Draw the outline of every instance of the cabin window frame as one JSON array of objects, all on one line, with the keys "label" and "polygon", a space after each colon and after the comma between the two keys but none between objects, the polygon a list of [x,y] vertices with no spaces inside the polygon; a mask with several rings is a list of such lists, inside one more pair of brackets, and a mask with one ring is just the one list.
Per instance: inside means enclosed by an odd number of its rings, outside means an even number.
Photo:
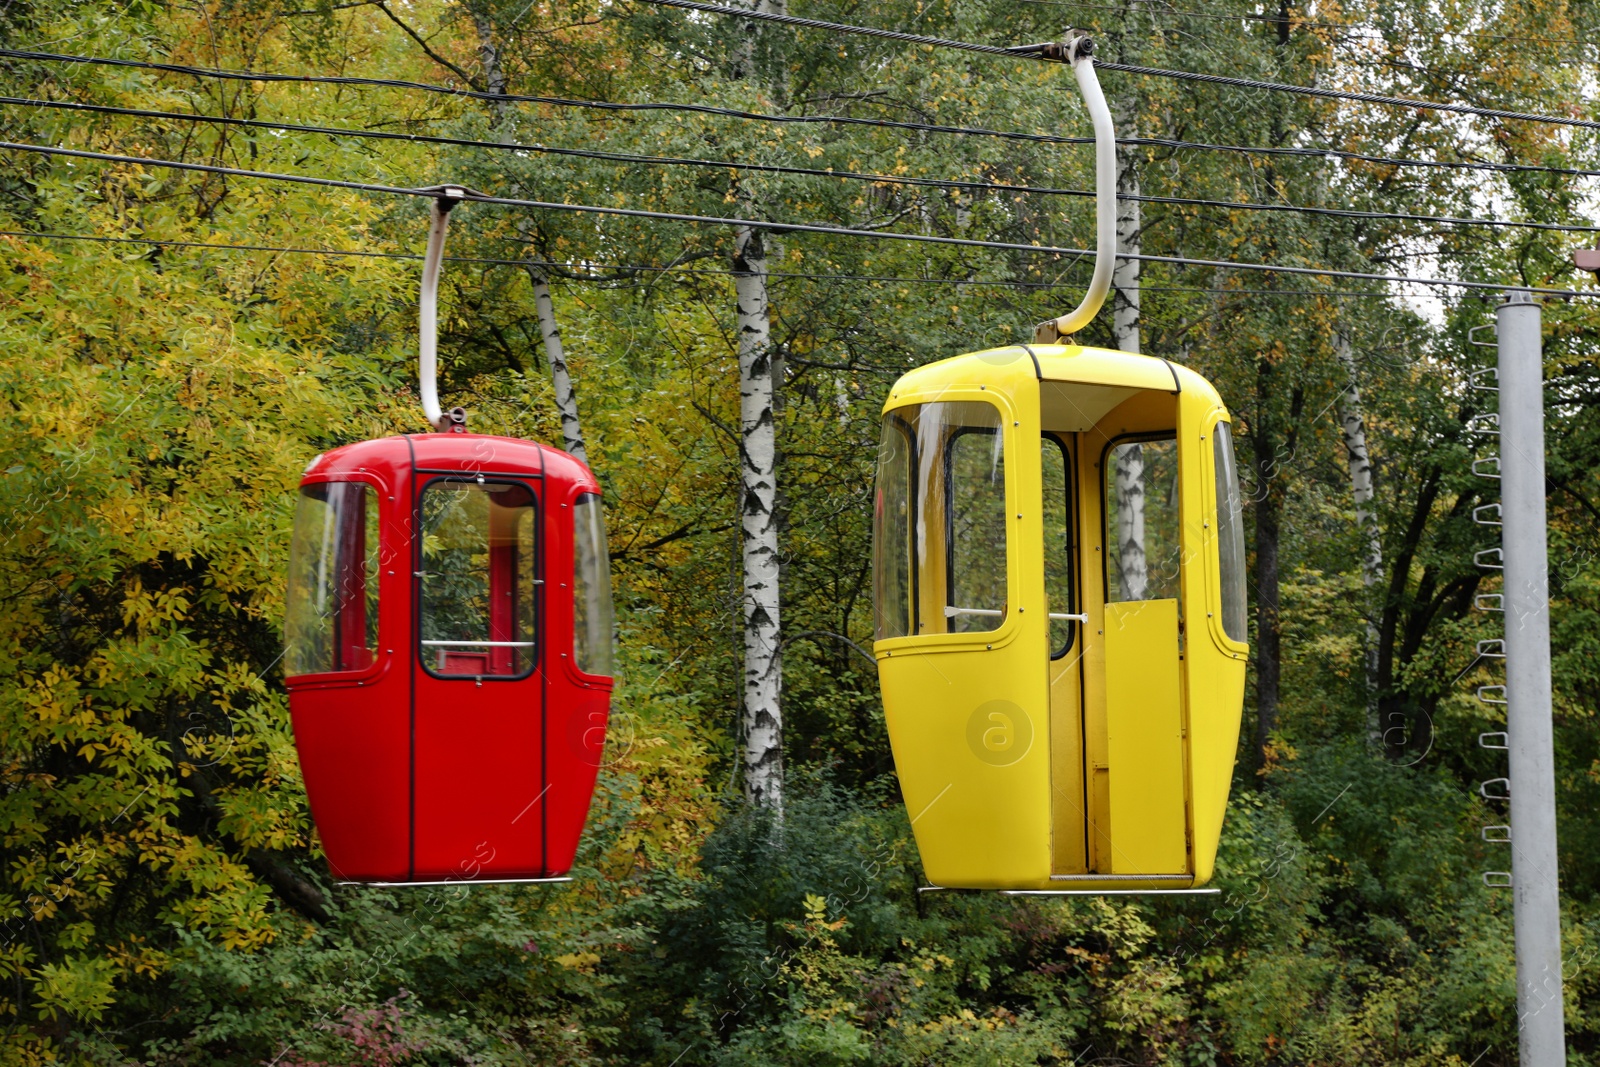
[{"label": "cabin window frame", "polygon": [[1110,528],[1110,510],[1106,505],[1109,470],[1109,458],[1113,450],[1120,445],[1134,443],[1172,442],[1178,471],[1177,531],[1179,556],[1178,589],[1174,597],[1146,597],[1145,600],[1175,599],[1179,602],[1181,626],[1185,569],[1188,564],[1184,551],[1185,534],[1183,516],[1183,476],[1185,451],[1177,429],[1123,433],[1109,439],[1102,450],[1097,465],[1099,472],[1099,499],[1100,542],[1104,549],[1101,553],[1101,583],[1100,598],[1103,604],[1118,603],[1133,603],[1138,601],[1114,601],[1110,599],[1110,557],[1117,543]]},{"label": "cabin window frame", "polygon": [[945,576],[945,608],[959,608],[956,598],[957,548],[955,498],[957,487],[955,464],[955,452],[958,441],[967,436],[993,437],[999,441],[1001,475],[999,516],[1002,526],[1003,555],[1000,566],[1004,595],[998,616],[976,616],[980,619],[994,618],[994,626],[954,629],[954,623],[959,616],[947,616],[945,634],[985,634],[999,630],[1011,616],[1010,593],[1010,565],[1013,531],[1007,519],[1009,500],[1006,478],[1006,436],[1004,432],[1003,413],[995,408],[996,420],[994,426],[963,425],[956,428],[942,443],[941,474],[944,499],[942,542]]},{"label": "cabin window frame", "polygon": [[[1047,610],[1076,615],[1083,597],[1079,579],[1080,564],[1078,556],[1081,548],[1081,503],[1077,489],[1077,476],[1074,451],[1060,433],[1053,431],[1041,431],[1041,444],[1048,443],[1055,445],[1062,458],[1065,500],[1066,521],[1064,553],[1066,562],[1067,603],[1063,610],[1049,603],[1049,591],[1048,564],[1045,571],[1045,589]],[[1052,627],[1056,621],[1064,621],[1067,628],[1066,640],[1059,649],[1051,648],[1050,660],[1058,660],[1067,656],[1078,642],[1081,625],[1077,620],[1049,620],[1047,615],[1047,621]],[[1041,457],[1041,516],[1047,513],[1043,503],[1043,462]]]},{"label": "cabin window frame", "polygon": [[[1020,531],[1013,520],[1019,476],[1014,453],[1020,446],[1016,429],[1022,417],[1004,391],[975,385],[896,395],[882,414],[884,432],[890,425],[915,447],[906,458],[914,464],[905,506],[911,507],[907,536],[909,564],[915,577],[915,613],[909,633],[891,636],[879,628],[884,592],[900,593],[904,604],[904,589],[885,589],[877,565],[886,525],[879,522],[881,501],[876,495],[886,484],[876,480],[873,500],[874,544],[873,567],[874,647],[884,657],[952,649],[996,649],[1013,640],[1022,620],[1012,608],[1023,595],[1015,541]],[[935,614],[934,603],[939,600],[948,572],[946,560],[927,550],[932,541],[942,553],[946,536],[945,450],[956,430],[989,428],[999,427],[1004,453],[1012,453],[1004,479],[1005,549],[1005,609],[993,630],[951,631],[944,628],[942,605]],[[929,423],[930,409],[945,409],[952,405],[972,405],[983,410],[980,419],[968,421],[954,415],[962,410],[934,412],[938,417]],[[883,471],[880,451],[879,474]]]},{"label": "cabin window frame", "polygon": [[[428,677],[447,682],[499,683],[524,681],[540,672],[545,643],[546,625],[544,598],[546,541],[543,528],[545,510],[537,477],[486,477],[470,472],[436,474],[417,486],[414,499],[412,541],[413,547],[412,591],[413,619],[412,647],[415,660]],[[527,650],[527,666],[522,672],[513,674],[444,673],[434,668],[429,659],[434,651],[422,645],[424,616],[426,609],[424,584],[425,578],[423,507],[428,491],[441,483],[455,483],[474,488],[490,485],[504,485],[525,489],[531,497],[531,512],[533,571],[532,588],[530,593],[533,639]]]}]

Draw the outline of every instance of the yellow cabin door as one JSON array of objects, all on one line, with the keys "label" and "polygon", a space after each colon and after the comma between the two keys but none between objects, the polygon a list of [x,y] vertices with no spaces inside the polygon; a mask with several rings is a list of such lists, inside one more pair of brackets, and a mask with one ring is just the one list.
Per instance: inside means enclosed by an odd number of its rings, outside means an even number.
[{"label": "yellow cabin door", "polygon": [[1181,690],[1178,657],[1178,601],[1172,598],[1121,603],[1109,601],[1105,608],[1105,688],[1108,713],[1106,717],[1111,821],[1109,868],[1115,874],[1180,874],[1187,871],[1187,833],[1185,812]]},{"label": "yellow cabin door", "polygon": [[1015,428],[1024,421],[985,399],[941,399],[889,411],[880,453],[876,577],[880,635],[887,626],[895,639],[878,643],[885,716],[902,793],[925,871],[933,885],[968,888],[1034,888],[1049,877],[1048,745],[1044,679],[1034,667],[1043,655],[1042,599],[1035,578],[1024,587],[1014,571],[1036,572],[1035,560],[1015,555],[1038,523],[1033,456],[1016,456]]},{"label": "yellow cabin door", "polygon": [[1180,609],[1182,547],[1177,440],[1173,437],[1144,435],[1107,442],[1099,460],[1099,501],[1104,562],[1101,582],[1100,671],[1100,722],[1104,731],[1105,782],[1099,799],[1110,827],[1098,827],[1094,864],[1098,872],[1127,875],[1181,875],[1189,871],[1185,777],[1183,691],[1181,676],[1182,636]]},{"label": "yellow cabin door", "polygon": [[1046,433],[1041,438],[1041,456],[1044,571],[1047,607],[1050,614],[1047,671],[1050,704],[1052,875],[1075,875],[1089,872],[1090,798],[1086,790],[1083,708],[1083,653],[1085,641],[1081,619],[1080,506],[1077,482],[1076,433]]}]

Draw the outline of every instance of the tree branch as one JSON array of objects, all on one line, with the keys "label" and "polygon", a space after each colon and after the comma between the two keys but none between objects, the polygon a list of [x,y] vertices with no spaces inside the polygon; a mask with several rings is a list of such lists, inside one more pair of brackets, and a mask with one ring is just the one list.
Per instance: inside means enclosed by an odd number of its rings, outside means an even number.
[{"label": "tree branch", "polygon": [[787,646],[790,642],[801,639],[819,637],[829,637],[843,643],[869,661],[876,670],[877,664],[876,658],[858,643],[848,637],[829,631],[817,630],[797,633],[790,635],[781,642],[780,647]]},{"label": "tree branch", "polygon": [[417,43],[427,56],[456,74],[471,88],[478,91],[484,91],[480,83],[464,70],[437,53],[430,47],[426,40],[393,13],[383,0],[373,0],[373,4],[397,26]]}]

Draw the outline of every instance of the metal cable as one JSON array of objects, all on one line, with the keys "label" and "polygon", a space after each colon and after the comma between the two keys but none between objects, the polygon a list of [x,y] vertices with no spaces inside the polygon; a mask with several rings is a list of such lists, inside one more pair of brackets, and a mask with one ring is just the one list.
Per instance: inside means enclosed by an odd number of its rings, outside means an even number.
[{"label": "metal cable", "polygon": [[[1094,253],[1088,249],[860,229],[833,225],[699,215],[686,213],[544,201],[496,196],[468,190],[463,200],[484,204],[759,229],[778,233],[795,232],[1054,255],[1089,256]],[[5,141],[0,141],[0,149],[250,178],[389,195],[437,198],[438,189],[403,187],[107,153]],[[1494,291],[1520,289],[1543,295],[1570,297],[1600,295],[1596,293],[1505,283],[1389,275],[1327,268],[1269,264],[1159,255],[1118,253],[1118,258],[1144,262],[1407,284],[1419,284]]]},{"label": "metal cable", "polygon": [[157,62],[43,52],[0,48],[0,58],[144,69],[221,80],[343,85],[377,88],[394,88],[496,103],[529,103],[624,113],[633,112],[674,111],[784,124],[827,124],[854,125],[962,135],[977,135],[1042,143],[1088,143],[1091,139],[893,120],[838,116],[776,115],[708,105],[670,102],[627,103],[517,94],[498,94],[421,82],[356,76],[297,75],[267,72],[236,71]]},{"label": "metal cable", "polygon": [[[1277,23],[1284,20],[1280,15],[1250,12],[1232,13],[1206,13],[1168,8],[1155,10],[1153,14],[1217,21]],[[1497,34],[1484,31],[1461,30],[1449,32],[1448,36],[1478,37],[1490,40],[1559,45],[1574,45],[1589,46],[1591,42],[1575,38],[1558,38]],[[1114,5],[1078,2],[1080,0],[1014,0],[1019,3],[1125,12],[1125,8]],[[1291,16],[1287,19],[1293,28],[1323,28],[1344,31],[1361,30],[1360,26],[1323,20]]]},{"label": "metal cable", "polygon": [[[210,123],[260,129],[271,129],[322,135],[468,147],[488,150],[529,152],[634,164],[695,167],[773,173],[912,186],[1089,198],[1096,196],[1092,190],[1015,185],[967,180],[914,177],[696,158],[630,154],[522,143],[478,140],[432,135],[308,125],[274,121],[47,100],[0,96],[0,105],[28,106],[135,117]],[[1251,211],[1294,213],[1326,217],[1525,229],[1580,233],[1600,233],[1600,227],[1515,220],[1411,214],[1276,203],[1224,201],[1199,198],[1138,194],[1119,198],[1147,203]]]},{"label": "metal cable", "polygon": [[[1116,63],[1096,64],[1101,69],[1139,75],[1288,93],[1327,99],[1332,99],[1403,108],[1429,110],[1509,120],[1568,126],[1585,129],[1600,129],[1600,121],[1548,115],[1410,98],[1229,77],[1224,76]],[[639,2],[666,2],[666,0],[639,0]]]},{"label": "metal cable", "polygon": [[[0,237],[148,245],[160,247],[189,248],[231,252],[262,252],[339,257],[360,257],[418,261],[424,258],[421,254],[283,246],[241,245],[149,238],[114,237],[95,235],[0,230]],[[768,278],[847,282],[872,282],[950,286],[987,286],[1044,291],[1079,288],[1076,284],[1061,282],[1034,282],[1005,279],[973,279],[769,271]],[[1345,298],[1393,298],[1392,292],[1312,289],[1250,289],[1227,287],[1141,286],[1140,293],[1176,293]],[[483,257],[444,256],[446,262],[517,267],[558,268],[566,271],[561,280],[603,283],[619,281],[623,278],[582,277],[570,267],[544,260]],[[743,272],[681,265],[657,265],[595,262],[581,264],[584,269],[722,276],[736,276]]]},{"label": "metal cable", "polygon": [[915,44],[986,54],[1015,57],[1029,54],[1014,48],[1008,48],[876,28],[834,23],[784,14],[698,2],[698,0],[635,0],[639,2],[716,14],[723,14],[803,28],[827,30],[861,36],[867,36],[904,43]]},{"label": "metal cable", "polygon": [[1334,149],[1294,147],[1242,146],[1159,138],[1121,138],[1118,143],[1171,148],[1181,150],[1199,150],[1270,156],[1315,157],[1370,163],[1385,166],[1453,169],[1504,173],[1544,173],[1583,177],[1600,177],[1600,170],[1482,161],[1426,160],[1378,155]]},{"label": "metal cable", "polygon": [[[619,113],[661,111],[692,113],[778,124],[852,125],[962,136],[979,136],[1043,144],[1089,144],[1093,138],[895,120],[833,115],[777,115],[706,105],[664,102],[630,103],[512,94],[497,94],[426,83],[354,76],[328,76],[239,71],[154,62],[9,49],[0,49],[0,58],[152,70],[203,79],[337,85],[402,89],[497,103],[530,103]],[[1280,146],[1239,146],[1163,138],[1118,138],[1120,144],[1273,156],[1344,159],[1386,166],[1427,167],[1498,172],[1548,173],[1589,177],[1600,176],[1600,170],[1478,161],[1423,160],[1353,152],[1345,150]]]},{"label": "metal cable", "polygon": [[559,147],[544,144],[478,140],[435,135],[308,125],[282,122],[190,113],[180,113],[62,101],[0,96],[0,104],[62,109],[138,117],[206,122],[252,128],[274,129],[334,136],[425,143],[508,151],[527,152],[627,163],[658,165],[678,165],[826,177],[883,183],[1088,197],[1095,195],[1092,191],[949,179],[925,178],[688,157],[659,156]]},{"label": "metal cable", "polygon": [[[1588,129],[1600,129],[1600,121],[1587,120],[1409,98],[1296,85],[1110,62],[1096,62],[1096,69],[1139,75],[1271,91],[1405,108],[1433,110],[1511,120],[1570,126]],[[957,50],[1022,58],[1033,58],[1043,46],[1035,45],[1006,48],[804,18],[688,0],[634,0],[634,2],[687,9],[838,33],[867,36]]]}]

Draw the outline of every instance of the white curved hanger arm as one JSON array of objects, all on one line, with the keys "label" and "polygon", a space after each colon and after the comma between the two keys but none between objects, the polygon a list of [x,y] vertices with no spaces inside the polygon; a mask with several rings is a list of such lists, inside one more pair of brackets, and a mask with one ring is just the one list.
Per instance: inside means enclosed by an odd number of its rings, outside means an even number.
[{"label": "white curved hanger arm", "polygon": [[437,391],[437,292],[450,211],[466,194],[465,188],[446,186],[440,188],[438,197],[432,201],[430,228],[421,281],[419,305],[419,377],[420,395],[425,417],[431,428],[441,431],[445,426]]},{"label": "white curved hanger arm", "polygon": [[1049,343],[1075,333],[1094,319],[1109,292],[1116,255],[1117,172],[1115,134],[1112,116],[1095,73],[1091,38],[1080,36],[1072,40],[1068,48],[1068,59],[1072,66],[1095,133],[1096,167],[1096,222],[1097,234],[1095,270],[1087,291],[1077,308],[1067,314],[1040,324],[1036,333],[1036,341]]}]

